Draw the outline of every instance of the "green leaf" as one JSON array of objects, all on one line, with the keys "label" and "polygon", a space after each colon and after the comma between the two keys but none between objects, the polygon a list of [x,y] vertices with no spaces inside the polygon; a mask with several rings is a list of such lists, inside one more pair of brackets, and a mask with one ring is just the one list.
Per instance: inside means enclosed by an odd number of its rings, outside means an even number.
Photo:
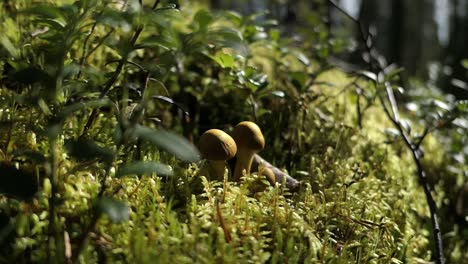
[{"label": "green leaf", "polygon": [[168,131],[162,130],[155,130],[141,125],[137,125],[134,129],[133,134],[140,139],[148,141],[154,144],[164,150],[168,152],[173,154],[180,159],[187,162],[195,162],[200,160],[200,155],[196,147],[186,139],[183,137]]},{"label": "green leaf", "polygon": [[300,62],[306,66],[308,66],[310,63],[310,61],[304,53],[298,50],[293,50],[292,53]]},{"label": "green leaf", "polygon": [[385,79],[384,79],[385,81],[398,80],[399,78],[399,74],[404,71],[404,68],[396,68],[385,75]]},{"label": "green leaf", "polygon": [[106,98],[101,98],[103,99],[89,100],[91,101],[80,102],[64,107],[61,112],[57,114],[57,118],[58,120],[62,120],[69,116],[73,113],[77,111],[83,110],[87,108],[98,108],[106,106],[113,106],[112,101]]},{"label": "green leaf", "polygon": [[297,88],[295,89],[302,90],[304,87],[307,79],[307,75],[303,72],[300,71],[296,72],[291,72],[289,75],[291,79],[292,84]]},{"label": "green leaf", "polygon": [[468,59],[463,59],[461,62],[461,64],[464,68],[468,70]]},{"label": "green leaf", "polygon": [[54,19],[43,18],[41,19],[35,19],[33,22],[34,24],[39,25],[45,26],[49,28],[57,31],[61,31],[65,28],[66,24],[65,25],[62,21]]},{"label": "green leaf", "polygon": [[154,10],[155,13],[161,11],[169,11],[167,10],[174,11],[172,10],[178,11],[177,6],[176,4],[166,4],[166,5],[161,7]]},{"label": "green leaf", "polygon": [[208,55],[208,57],[209,57],[219,64],[222,68],[233,68],[234,64],[234,58],[231,54],[225,53],[219,53],[214,56]]},{"label": "green leaf", "polygon": [[120,28],[118,29],[125,31],[123,32],[128,32],[132,29],[132,25],[129,21],[129,20],[125,15],[126,13],[117,11],[109,8],[107,8],[97,18],[96,16],[96,21],[114,28]]},{"label": "green leaf", "polygon": [[60,123],[50,123],[45,129],[45,135],[50,139],[55,139],[59,136],[62,131],[62,127]]},{"label": "green leaf", "polygon": [[358,74],[362,76],[367,78],[368,79],[375,81],[377,81],[377,75],[375,73],[368,71],[359,71]]},{"label": "green leaf", "polygon": [[14,166],[3,162],[4,163],[0,163],[0,193],[13,198],[21,200],[28,200],[32,199],[38,190],[38,185],[36,177],[32,174],[23,170],[18,169]]},{"label": "green leaf", "polygon": [[123,203],[119,201],[109,197],[102,197],[97,200],[96,205],[96,209],[98,214],[101,215],[107,215],[112,222],[114,223],[118,223],[129,220],[129,210],[127,206]]},{"label": "green leaf", "polygon": [[63,11],[60,8],[49,5],[44,4],[42,5],[37,5],[31,8],[29,8],[21,12],[23,13],[31,15],[35,15],[44,18],[53,19],[60,22],[61,24],[66,25],[67,23],[66,18]]},{"label": "green leaf", "polygon": [[11,56],[15,58],[19,56],[20,54],[20,50],[12,43],[10,39],[3,35],[1,35],[0,38],[0,43],[10,55]]},{"label": "green leaf", "polygon": [[457,110],[463,113],[468,113],[468,100],[460,100],[455,103],[455,106]]},{"label": "green leaf", "polygon": [[209,11],[205,10],[199,10],[195,15],[193,21],[198,24],[199,31],[200,30],[205,30],[208,26],[213,20],[213,16]]},{"label": "green leaf", "polygon": [[96,159],[100,159],[107,163],[111,163],[114,157],[113,152],[111,149],[99,146],[94,142],[89,140],[83,139],[79,139],[77,140],[67,140],[65,143],[65,147],[70,155],[74,158],[81,161],[88,161]]},{"label": "green leaf", "polygon": [[207,36],[210,42],[219,46],[220,47],[226,47],[231,48],[237,51],[240,55],[244,56],[248,55],[249,51],[248,50],[248,46],[244,43],[242,35],[239,31],[229,28],[220,28],[218,29],[209,31]]},{"label": "green leaf", "polygon": [[435,106],[446,111],[449,111],[451,108],[448,104],[440,100],[434,100],[433,103]]},{"label": "green leaf", "polygon": [[272,95],[282,98],[286,97],[285,96],[285,92],[280,90],[274,90],[276,91],[272,91],[271,94],[274,94]]},{"label": "green leaf", "polygon": [[173,172],[171,167],[167,165],[158,162],[144,161],[139,161],[124,165],[116,172],[116,177],[122,177],[128,175],[136,175],[140,176],[146,174],[150,174],[155,173],[161,176],[171,176]]},{"label": "green leaf", "polygon": [[174,50],[178,49],[180,45],[179,41],[170,31],[166,30],[159,35],[156,35],[150,36],[141,41],[138,45],[135,46],[136,49],[140,49],[150,47],[159,47],[166,50]]},{"label": "green leaf", "polygon": [[144,102],[149,101],[147,100],[152,100],[153,96],[159,95],[162,94],[168,94],[168,90],[164,84],[164,83],[159,80],[155,79],[151,79],[151,82],[149,82],[143,93],[142,98]]},{"label": "green leaf", "polygon": [[223,12],[223,17],[225,17],[230,20],[230,21],[235,23],[236,25],[240,27],[243,19],[241,14],[237,12],[228,10],[230,11],[227,11]]}]

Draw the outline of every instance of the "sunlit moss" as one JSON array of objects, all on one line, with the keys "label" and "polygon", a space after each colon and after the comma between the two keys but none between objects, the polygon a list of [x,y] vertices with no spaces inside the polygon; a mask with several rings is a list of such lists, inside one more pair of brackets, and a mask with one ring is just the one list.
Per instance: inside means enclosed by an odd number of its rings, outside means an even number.
[{"label": "sunlit moss", "polygon": [[[279,167],[291,167],[290,173],[303,183],[299,192],[292,194],[281,185],[267,186],[260,192],[254,192],[259,177],[251,175],[239,183],[224,181],[208,181],[198,164],[184,164],[153,146],[142,144],[131,138],[124,138],[125,144],[115,147],[116,158],[111,167],[110,177],[104,181],[107,166],[99,160],[81,163],[72,159],[63,147],[65,139],[78,137],[89,114],[86,110],[64,120],[63,134],[57,142],[56,148],[60,186],[57,205],[58,222],[73,249],[92,219],[94,202],[102,183],[106,182],[105,194],[124,202],[129,207],[129,221],[115,225],[104,215],[98,220],[80,257],[83,263],[104,262],[119,263],[215,263],[411,263],[430,260],[432,235],[424,192],[419,185],[411,155],[401,140],[389,137],[385,131],[393,126],[377,102],[367,105],[361,95],[360,102],[363,111],[359,114],[356,107],[359,97],[351,84],[354,80],[367,92],[373,92],[372,85],[336,69],[325,71],[304,84],[292,84],[289,79],[292,72],[306,75],[319,70],[319,63],[301,61],[297,48],[279,49],[289,43],[267,41],[270,47],[262,42],[250,42],[251,54],[249,58],[237,59],[236,64],[257,67],[259,72],[268,74],[269,84],[258,94],[251,93],[247,104],[245,89],[239,89],[231,71],[207,65],[201,77],[193,73],[186,91],[215,110],[227,107],[231,116],[218,116],[223,125],[237,118],[257,118],[267,136],[267,146],[263,153]],[[15,230],[18,235],[11,244],[11,253],[0,261],[11,260],[24,253],[26,262],[45,262],[48,249],[51,183],[48,177],[52,166],[47,161],[41,166],[23,162],[41,181],[40,192],[31,204],[21,204],[0,196],[0,210],[15,216]],[[0,137],[2,143],[9,140],[1,159],[6,160],[13,151],[25,147],[38,151],[48,159],[52,156],[47,138],[40,133],[46,125],[43,113],[36,109],[16,108],[5,102],[1,107],[0,118],[16,121],[11,135],[4,133]],[[462,174],[447,171],[440,141],[436,134],[427,137],[423,144],[425,152],[423,163],[435,188],[437,202],[447,216],[448,204],[456,194],[446,190],[463,182]],[[170,165],[174,172],[172,177],[161,177],[155,174],[138,177],[115,178],[115,171],[122,165],[135,159],[136,152],[141,160],[159,161]],[[104,73],[115,69],[108,63],[121,57],[116,50],[102,46],[87,61],[87,75],[96,77],[90,87],[105,84]],[[106,114],[99,115],[90,134],[100,144],[113,146],[119,117]],[[176,20],[171,24],[180,36],[192,33],[192,19],[199,7],[193,8],[182,8],[180,13],[167,16]],[[466,258],[466,244],[460,239],[467,231],[457,227],[446,237],[450,242],[451,257],[454,261]],[[181,90],[173,65],[160,81],[167,81],[171,92]],[[7,35],[15,42],[21,41],[10,18],[1,21],[2,28],[11,27]],[[141,50],[131,55],[145,60],[145,56],[155,60],[154,50]],[[127,33],[116,29],[114,42],[129,38]],[[173,125],[175,130],[181,130],[177,115],[163,125]],[[83,50],[77,44],[67,56],[79,56]],[[232,98],[235,105],[222,106],[218,99]],[[99,25],[94,34],[102,37],[109,29]],[[183,60],[195,61],[202,55],[187,53]],[[128,75],[120,75],[116,83],[125,87]],[[234,25],[220,18],[214,25]],[[91,99],[99,95],[79,90]],[[0,95],[14,95],[2,87]],[[25,129],[32,125],[38,129],[33,133]],[[279,91],[274,98],[264,99],[268,95]],[[170,113],[167,105],[164,114]]]}]

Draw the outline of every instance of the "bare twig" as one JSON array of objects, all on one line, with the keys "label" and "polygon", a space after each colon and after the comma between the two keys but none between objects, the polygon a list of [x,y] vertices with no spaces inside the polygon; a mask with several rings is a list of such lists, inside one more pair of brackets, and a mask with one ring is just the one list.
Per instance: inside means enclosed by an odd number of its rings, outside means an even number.
[{"label": "bare twig", "polygon": [[90,39],[90,38],[94,32],[97,25],[97,20],[92,26],[90,31],[88,35],[86,37],[83,43],[82,56],[80,60],[80,64],[78,73],[77,74],[77,78],[80,78],[82,73],[82,69],[84,65],[85,61],[87,57],[88,42]]},{"label": "bare twig", "polygon": [[85,60],[95,52],[104,42],[115,30],[115,28],[111,28],[111,30],[102,37],[99,41],[86,55],[86,56]]},{"label": "bare twig", "polygon": [[[377,78],[372,80],[372,81],[376,87],[384,87],[386,96],[379,96],[380,103],[386,115],[390,120],[398,131],[408,149],[411,151],[414,163],[415,163],[419,181],[423,188],[430,211],[435,246],[434,251],[436,263],[441,264],[445,263],[445,259],[443,251],[443,245],[442,238],[437,211],[437,206],[431,192],[432,192],[432,188],[427,179],[426,174],[421,162],[421,153],[420,146],[426,135],[430,132],[428,128],[425,129],[422,135],[417,142],[413,142],[413,139],[405,131],[400,119],[398,107],[390,82],[382,82]],[[369,70],[377,75],[385,73],[380,63],[375,59],[375,61],[371,52],[374,48],[371,34],[368,30],[364,30],[364,27],[361,22],[350,15],[335,3],[331,0],[328,0],[329,3],[346,16],[358,26],[361,38],[365,46],[369,56],[367,63]],[[390,103],[391,111],[387,105],[386,102]]]}]

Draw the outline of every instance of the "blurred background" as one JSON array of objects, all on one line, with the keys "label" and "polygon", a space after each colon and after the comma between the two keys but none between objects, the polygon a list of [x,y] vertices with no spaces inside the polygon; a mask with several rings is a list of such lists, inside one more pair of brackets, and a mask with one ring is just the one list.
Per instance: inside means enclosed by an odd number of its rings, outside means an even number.
[{"label": "blurred background", "polygon": [[[411,91],[411,86],[420,84],[429,87],[439,88],[443,92],[454,96],[458,99],[468,99],[468,86],[466,65],[468,57],[468,0],[414,0],[410,1],[400,0],[337,0],[335,3],[368,28],[375,37],[375,46],[388,63],[395,63],[406,70],[402,75],[405,88]],[[360,55],[363,47],[359,47],[358,42],[359,32],[356,24],[325,0],[211,0],[205,2],[213,8],[218,9],[232,9],[246,15],[264,13],[263,19],[276,19],[285,34],[292,35],[299,41],[307,41],[308,36],[318,35],[322,38],[330,38],[331,53],[348,62],[358,64],[362,61]],[[317,28],[317,19],[321,19],[326,28]]]}]

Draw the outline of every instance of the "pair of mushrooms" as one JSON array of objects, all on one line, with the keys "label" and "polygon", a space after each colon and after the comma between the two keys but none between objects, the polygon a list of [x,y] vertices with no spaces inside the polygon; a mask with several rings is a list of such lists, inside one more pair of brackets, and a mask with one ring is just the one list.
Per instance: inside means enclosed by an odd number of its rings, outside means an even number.
[{"label": "pair of mushrooms", "polygon": [[239,181],[243,174],[243,170],[247,174],[249,174],[255,153],[262,150],[265,145],[264,137],[260,129],[255,123],[248,121],[243,121],[236,125],[232,133],[232,137],[223,131],[218,129],[211,129],[202,134],[199,141],[199,150],[203,157],[209,161],[210,169],[210,177],[213,179],[217,179],[222,180],[224,176],[225,166],[225,162],[237,155],[237,161],[235,166],[233,179],[235,181]]}]

